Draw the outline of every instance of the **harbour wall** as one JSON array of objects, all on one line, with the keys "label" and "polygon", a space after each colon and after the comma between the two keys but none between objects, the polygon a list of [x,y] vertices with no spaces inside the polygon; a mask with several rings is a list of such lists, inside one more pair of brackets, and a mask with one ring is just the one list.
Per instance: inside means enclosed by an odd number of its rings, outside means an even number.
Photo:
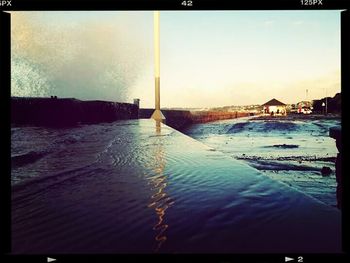
[{"label": "harbour wall", "polygon": [[[101,101],[96,100],[92,101],[83,101],[72,98],[59,98],[55,97],[47,98],[19,97],[11,97],[11,125],[59,126],[70,126],[80,124],[91,124],[105,122],[111,122],[119,120],[132,119],[146,119],[151,117],[154,109],[139,109],[137,104],[115,102]],[[166,124],[175,129],[181,130],[192,124],[209,122],[218,120],[231,119],[250,116],[253,114],[246,112],[204,111],[174,110],[162,110],[166,120]]]},{"label": "harbour wall", "polygon": [[[161,110],[166,119],[166,124],[171,127],[180,130],[192,124],[199,123],[204,123],[218,120],[231,119],[243,117],[252,116],[252,113],[246,112],[238,112],[210,111],[198,111],[176,110]],[[139,118],[143,119],[150,118],[154,110],[155,109],[139,109]]]},{"label": "harbour wall", "polygon": [[28,125],[51,126],[69,126],[81,123],[90,124],[104,122],[110,122],[125,119],[138,119],[138,106],[133,104],[125,103],[101,101],[83,101],[72,98],[58,98],[54,97],[50,98],[38,98],[16,97],[11,97],[11,123],[15,125]]}]

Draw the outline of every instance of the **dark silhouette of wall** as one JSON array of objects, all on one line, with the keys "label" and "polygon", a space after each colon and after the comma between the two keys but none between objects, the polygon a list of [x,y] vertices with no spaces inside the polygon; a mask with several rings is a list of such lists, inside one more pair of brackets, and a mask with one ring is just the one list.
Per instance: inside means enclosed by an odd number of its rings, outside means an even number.
[{"label": "dark silhouette of wall", "polygon": [[81,101],[76,99],[51,97],[52,98],[31,98],[13,97],[11,100],[11,123],[17,125],[28,125],[51,126],[66,126],[75,125],[79,123],[91,123],[110,122],[125,119],[133,119],[138,118],[138,108],[135,104],[100,101]]},{"label": "dark silhouette of wall", "polygon": [[[231,119],[242,117],[250,116],[252,113],[242,112],[234,112],[212,111],[197,111],[175,110],[161,110],[166,119],[166,124],[171,127],[175,129],[179,130],[183,129],[192,124],[197,123],[202,123],[214,121],[218,120]],[[154,110],[155,109],[139,109],[139,118],[150,118]]]}]

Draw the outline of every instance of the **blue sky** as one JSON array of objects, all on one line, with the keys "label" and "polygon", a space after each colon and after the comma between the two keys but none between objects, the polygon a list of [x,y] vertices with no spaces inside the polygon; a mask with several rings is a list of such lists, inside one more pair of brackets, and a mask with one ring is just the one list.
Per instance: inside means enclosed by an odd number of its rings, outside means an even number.
[{"label": "blue sky", "polygon": [[[327,11],[161,11],[160,17],[161,59],[161,107],[206,107],[230,105],[261,104],[274,97],[286,103],[293,103],[306,99],[306,88],[310,99],[331,96],[340,91],[340,10]],[[35,40],[45,35],[54,39],[59,32],[60,38],[56,41],[62,46],[67,46],[64,41],[74,50],[79,50],[71,56],[76,56],[75,66],[69,65],[71,58],[61,62],[61,70],[68,68],[76,72],[71,81],[50,76],[56,71],[40,73],[48,79],[45,83],[53,88],[60,86],[60,96],[73,96],[83,99],[91,99],[130,100],[137,97],[141,99],[141,107],[152,107],[154,103],[153,12],[16,12],[12,15],[18,17],[18,24],[24,20],[30,26],[31,37],[26,37],[27,44],[23,45],[23,32],[13,19],[13,43],[22,39],[17,48],[18,57],[24,56],[35,65],[39,53],[33,51],[34,41],[40,42],[44,49],[50,45],[58,45],[53,41]],[[101,88],[93,74],[94,66],[84,70],[78,70],[79,65],[85,66],[90,63],[103,67],[115,77]],[[50,50],[49,57],[57,56],[53,61],[60,61],[63,56]],[[85,44],[88,48],[89,60],[81,51]],[[22,87],[14,87],[15,93],[20,93]],[[123,96],[119,96],[118,89],[123,89]],[[80,86],[74,84],[84,79]],[[96,56],[92,54],[96,47]],[[49,63],[42,60],[38,63]],[[90,76],[94,81],[89,81]]]}]

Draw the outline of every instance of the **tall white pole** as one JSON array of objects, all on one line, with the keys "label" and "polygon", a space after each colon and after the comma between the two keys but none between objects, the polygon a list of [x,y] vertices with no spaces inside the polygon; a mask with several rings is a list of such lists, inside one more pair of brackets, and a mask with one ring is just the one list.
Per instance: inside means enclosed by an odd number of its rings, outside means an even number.
[{"label": "tall white pole", "polygon": [[164,122],[165,118],[161,111],[160,110],[160,12],[158,11],[154,11],[154,49],[155,71],[155,110],[151,117],[157,121],[159,121]]},{"label": "tall white pole", "polygon": [[154,14],[154,49],[155,69],[155,108],[156,110],[160,110],[160,29],[159,20],[160,16],[159,11],[155,11]]}]

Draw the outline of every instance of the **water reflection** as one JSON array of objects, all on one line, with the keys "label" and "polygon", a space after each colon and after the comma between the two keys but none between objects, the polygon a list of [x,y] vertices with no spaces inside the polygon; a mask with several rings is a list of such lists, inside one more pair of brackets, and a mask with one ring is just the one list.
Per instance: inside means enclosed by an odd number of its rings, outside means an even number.
[{"label": "water reflection", "polygon": [[166,193],[167,181],[167,177],[164,173],[165,163],[165,153],[163,145],[163,139],[161,135],[161,125],[159,121],[156,121],[156,135],[158,135],[154,137],[154,149],[151,153],[150,164],[150,168],[152,172],[152,176],[148,177],[150,185],[155,192],[151,197],[148,207],[154,209],[156,214],[158,218],[158,222],[154,225],[153,229],[156,233],[155,239],[156,243],[155,248],[155,252],[159,251],[162,245],[167,239],[166,230],[169,226],[166,222],[165,218],[166,210],[174,203],[171,197]]},{"label": "water reflection", "polygon": [[156,125],[156,135],[161,135],[161,121],[156,121],[158,120],[155,121]]}]

